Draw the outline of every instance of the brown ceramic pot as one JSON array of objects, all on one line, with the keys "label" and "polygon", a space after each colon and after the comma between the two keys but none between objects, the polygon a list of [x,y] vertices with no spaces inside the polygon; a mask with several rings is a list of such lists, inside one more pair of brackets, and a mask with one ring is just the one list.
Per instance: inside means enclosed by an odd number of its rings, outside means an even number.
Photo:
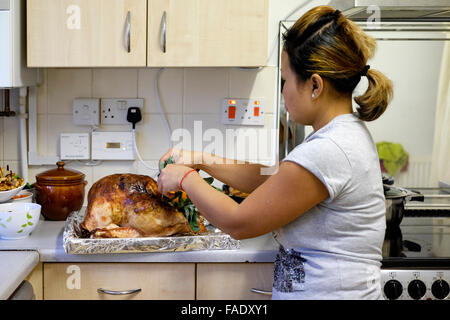
[{"label": "brown ceramic pot", "polygon": [[41,204],[41,212],[47,220],[60,221],[65,220],[70,213],[74,211],[80,210],[84,202],[85,188],[87,181],[84,180],[85,175],[79,171],[64,169],[65,163],[61,161],[57,163],[58,168],[41,173],[36,176],[36,181],[35,185],[36,193],[36,203]]}]

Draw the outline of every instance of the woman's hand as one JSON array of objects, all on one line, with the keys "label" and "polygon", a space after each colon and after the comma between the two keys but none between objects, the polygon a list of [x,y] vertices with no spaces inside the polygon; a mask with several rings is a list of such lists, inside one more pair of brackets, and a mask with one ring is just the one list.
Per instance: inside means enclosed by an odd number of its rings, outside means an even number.
[{"label": "woman's hand", "polygon": [[168,197],[170,196],[170,192],[176,192],[180,190],[180,182],[183,177],[188,171],[192,170],[192,168],[186,166],[180,165],[168,164],[161,172],[158,179],[157,183],[158,187],[158,191],[162,194]]},{"label": "woman's hand", "polygon": [[200,152],[191,151],[182,149],[170,148],[161,158],[158,162],[163,163],[172,156],[173,159],[175,164],[186,166],[193,168],[197,168],[195,166],[196,164],[200,164],[202,161],[202,153]]}]

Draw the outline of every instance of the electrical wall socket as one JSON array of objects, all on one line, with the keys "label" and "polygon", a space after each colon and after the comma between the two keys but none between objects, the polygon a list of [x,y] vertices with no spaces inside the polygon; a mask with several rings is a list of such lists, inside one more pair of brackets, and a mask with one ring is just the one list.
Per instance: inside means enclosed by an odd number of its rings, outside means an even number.
[{"label": "electrical wall socket", "polygon": [[81,126],[99,126],[99,111],[100,99],[75,99],[73,103],[73,124]]},{"label": "electrical wall socket", "polygon": [[265,101],[261,99],[243,99],[227,98],[222,101],[221,112],[221,123],[223,124],[244,126],[264,126],[265,122]]},{"label": "electrical wall socket", "polygon": [[101,99],[101,123],[105,125],[121,125],[130,124],[127,120],[127,114],[128,108],[133,107],[138,107],[142,110],[144,106],[144,99]]}]

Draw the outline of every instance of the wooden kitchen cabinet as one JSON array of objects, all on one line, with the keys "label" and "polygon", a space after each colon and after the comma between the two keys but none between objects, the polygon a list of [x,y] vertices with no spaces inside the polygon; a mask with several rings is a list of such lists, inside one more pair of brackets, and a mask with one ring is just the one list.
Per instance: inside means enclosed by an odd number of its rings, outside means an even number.
[{"label": "wooden kitchen cabinet", "polygon": [[176,67],[181,66],[190,67],[257,66],[266,66],[267,58],[268,32],[268,0],[148,0],[148,54],[147,63],[149,67]]},{"label": "wooden kitchen cabinet", "polygon": [[[84,299],[88,300],[111,299],[127,299],[170,300],[174,299],[187,300],[195,300],[195,263],[189,263],[44,263],[44,300],[71,300]],[[97,292],[98,288],[117,291],[121,291],[141,288],[142,292],[126,295],[117,296]]]},{"label": "wooden kitchen cabinet", "polygon": [[197,265],[197,299],[202,300],[260,300],[271,299],[271,296],[256,293],[249,291],[253,288],[268,291],[272,291],[273,279],[273,263],[202,263]]},{"label": "wooden kitchen cabinet", "polygon": [[146,66],[147,22],[147,0],[27,0],[27,57],[28,67],[131,67]]}]

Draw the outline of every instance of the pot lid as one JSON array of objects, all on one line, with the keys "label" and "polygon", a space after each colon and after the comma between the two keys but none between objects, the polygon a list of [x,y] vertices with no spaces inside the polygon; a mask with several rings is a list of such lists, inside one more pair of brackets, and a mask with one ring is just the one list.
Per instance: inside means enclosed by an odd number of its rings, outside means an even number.
[{"label": "pot lid", "polygon": [[407,196],[408,196],[408,192],[405,190],[390,186],[388,186],[384,185],[384,190],[385,198],[388,199],[392,199],[403,198]]},{"label": "pot lid", "polygon": [[57,168],[40,173],[36,175],[37,182],[49,184],[54,184],[52,183],[61,184],[66,184],[80,183],[84,181],[85,175],[81,172],[75,170],[69,169],[64,169],[65,162],[61,161],[56,162]]}]

